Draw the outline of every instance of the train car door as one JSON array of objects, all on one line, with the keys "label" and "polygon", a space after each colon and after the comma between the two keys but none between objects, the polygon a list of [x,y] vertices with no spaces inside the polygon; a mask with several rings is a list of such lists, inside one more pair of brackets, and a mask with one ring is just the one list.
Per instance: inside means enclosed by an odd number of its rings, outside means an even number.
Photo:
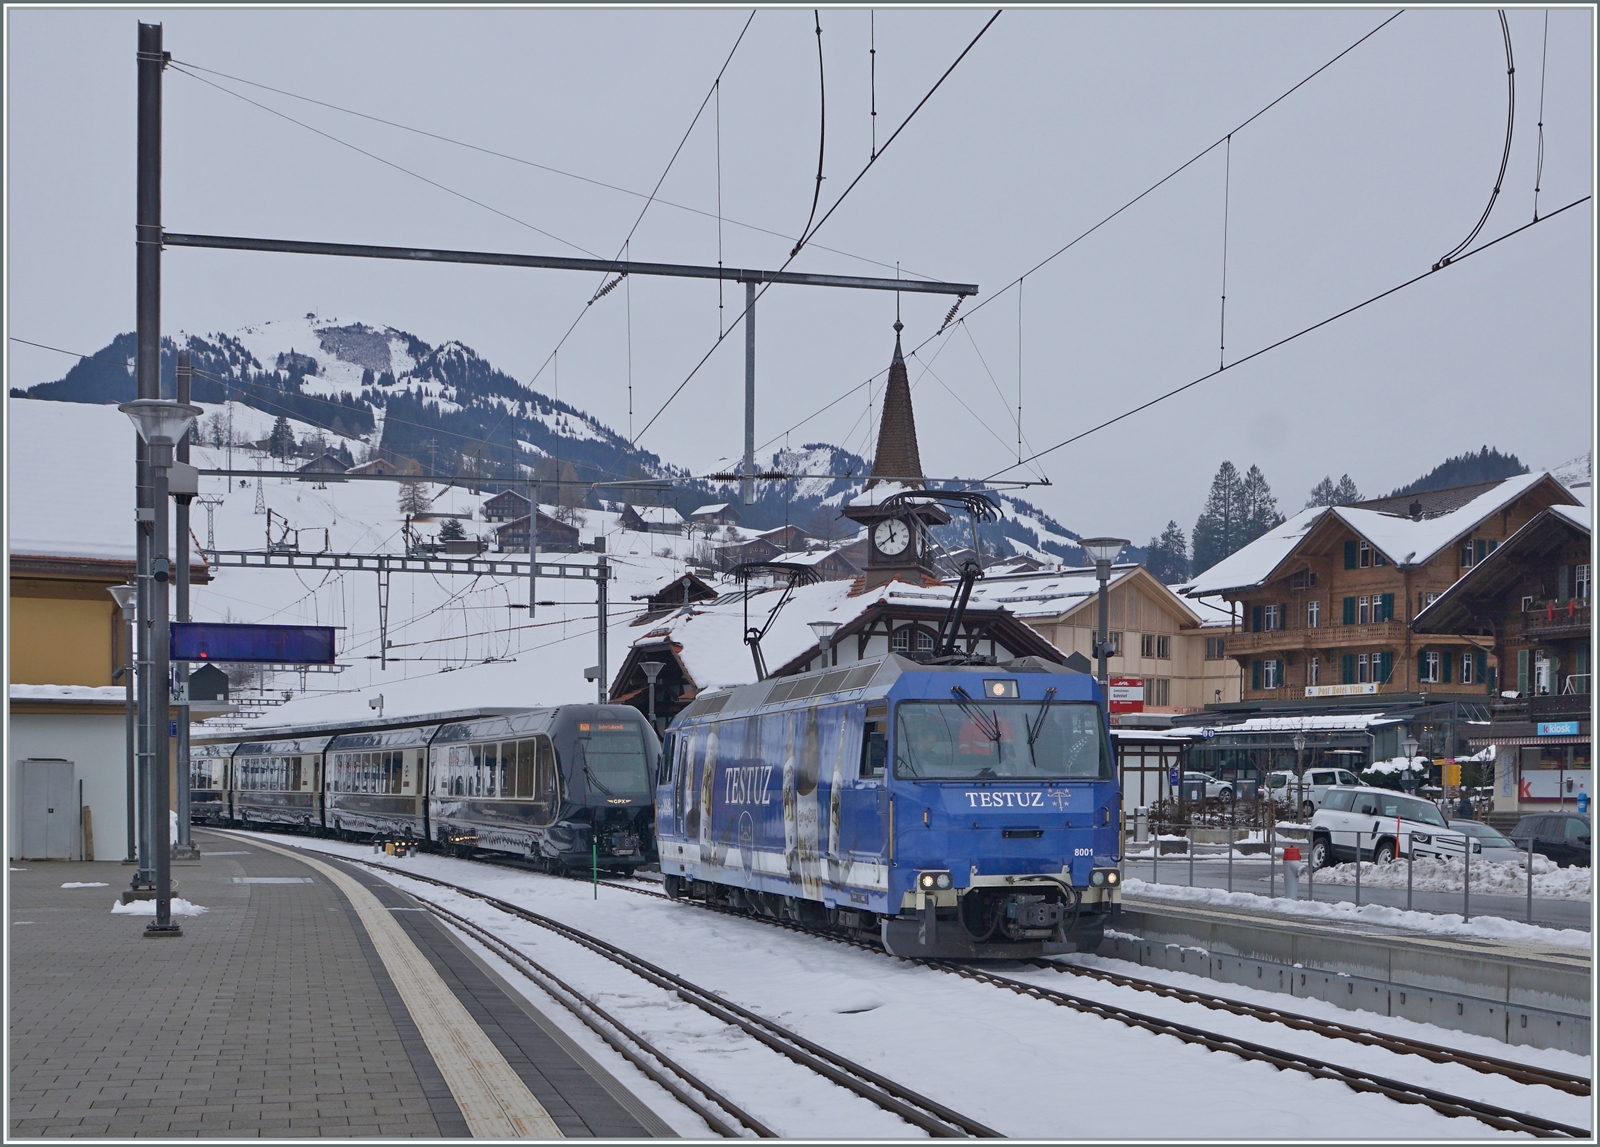
[{"label": "train car door", "polygon": [[888,797],[886,773],[888,766],[888,710],[886,702],[866,706],[861,718],[859,748],[856,752],[855,776],[844,783],[840,796],[838,844],[838,858],[846,871],[842,883],[849,883],[848,870],[855,862],[885,858],[888,835]]}]

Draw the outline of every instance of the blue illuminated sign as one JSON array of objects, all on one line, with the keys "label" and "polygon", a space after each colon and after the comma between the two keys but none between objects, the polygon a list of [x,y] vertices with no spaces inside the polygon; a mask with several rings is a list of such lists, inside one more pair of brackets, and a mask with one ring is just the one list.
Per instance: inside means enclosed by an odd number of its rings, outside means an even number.
[{"label": "blue illuminated sign", "polygon": [[1537,722],[1537,735],[1542,736],[1569,735],[1579,735],[1579,721],[1553,721]]},{"label": "blue illuminated sign", "polygon": [[334,627],[174,622],[170,627],[170,657],[172,661],[299,664],[333,664],[335,660]]}]

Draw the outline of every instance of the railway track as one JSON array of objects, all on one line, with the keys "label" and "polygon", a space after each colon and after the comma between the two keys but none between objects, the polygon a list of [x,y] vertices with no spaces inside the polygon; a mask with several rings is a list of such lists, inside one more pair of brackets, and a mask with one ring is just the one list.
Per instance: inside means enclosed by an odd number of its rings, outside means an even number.
[{"label": "railway track", "polygon": [[[354,858],[339,857],[345,861],[466,896],[574,942],[746,1034],[781,1055],[865,1099],[935,1137],[1002,1137],[1000,1133],[950,1108],[638,956],[576,928],[504,900],[453,883]],[[736,1129],[664,1074],[669,1072],[759,1137],[776,1137],[776,1133],[549,971],[479,925],[433,900],[411,893],[417,901],[487,945],[548,992],[551,984],[559,990],[551,993],[610,1044],[726,1137],[742,1137]],[[632,1043],[666,1070],[655,1070],[635,1052],[622,1046],[620,1039]],[[589,1011],[616,1034],[607,1033],[583,1012]]]},{"label": "railway track", "polygon": [[1440,1064],[1459,1064],[1481,1073],[1504,1076],[1525,1084],[1547,1086],[1579,1096],[1591,1095],[1591,1081],[1584,1077],[1489,1056],[1436,1045],[1398,1035],[1371,1032],[1355,1026],[1165,984],[1154,981],[1042,959],[1026,961],[1034,966],[1081,976],[1267,1022],[1272,1022],[1324,1036],[1382,1048],[1401,1054],[1417,1055]]},{"label": "railway track", "polygon": [[[1266,1022],[1277,1023],[1301,1031],[1421,1057],[1440,1064],[1457,1064],[1484,1074],[1499,1075],[1527,1085],[1548,1086],[1577,1096],[1591,1095],[1591,1081],[1586,1077],[1439,1045],[1398,1035],[1371,1032],[1356,1026],[1141,978],[1039,958],[1023,962],[1035,967],[1088,978]],[[796,923],[751,916],[689,901],[684,902],[857,947],[882,952],[881,946],[811,928]],[[609,887],[667,900],[663,892],[612,882],[604,882]],[[915,961],[942,971],[955,971],[963,965],[934,961]]]},{"label": "railway track", "polygon": [[[1381,1094],[1400,1102],[1425,1106],[1449,1116],[1473,1118],[1495,1128],[1546,1137],[1591,1138],[1587,1129],[1215,1032],[949,961],[911,961],[932,969],[1207,1048],[1346,1084],[1355,1091]],[[995,1132],[845,1059],[615,946],[509,902],[449,882],[354,858],[343,858],[371,869],[447,889],[570,938],[763,1040],[758,1030],[794,1051],[818,1058],[838,1072],[855,1075],[851,1089],[870,1088],[916,1111],[916,1118],[869,1095],[864,1096],[935,1135],[998,1136]],[[1440,1064],[1456,1063],[1482,1073],[1501,1075],[1528,1085],[1547,1086],[1576,1095],[1589,1095],[1590,1082],[1582,1077],[1397,1036],[1372,1033],[1353,1026],[1127,976],[1039,959],[1032,964],[1259,1020],[1403,1054],[1414,1054]],[[864,950],[882,952],[880,946],[787,921],[774,920],[683,900],[705,910],[768,924]],[[671,899],[661,891],[605,880],[605,886],[652,898]],[[456,914],[420,897],[421,901],[479,936],[490,935]],[[496,952],[513,952],[513,966],[532,962],[492,936]]]}]

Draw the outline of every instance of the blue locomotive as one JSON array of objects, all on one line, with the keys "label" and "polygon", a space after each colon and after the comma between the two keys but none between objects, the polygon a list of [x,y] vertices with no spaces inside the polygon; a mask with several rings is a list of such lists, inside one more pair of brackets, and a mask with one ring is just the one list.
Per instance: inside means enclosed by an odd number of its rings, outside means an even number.
[{"label": "blue locomotive", "polygon": [[926,664],[894,654],[841,667],[702,694],[673,721],[665,741],[655,804],[660,865],[669,894],[879,939],[895,955],[939,958],[1011,958],[1096,949],[1120,900],[1118,801],[1113,755],[1101,690],[1093,677],[1030,657],[1000,665]]}]

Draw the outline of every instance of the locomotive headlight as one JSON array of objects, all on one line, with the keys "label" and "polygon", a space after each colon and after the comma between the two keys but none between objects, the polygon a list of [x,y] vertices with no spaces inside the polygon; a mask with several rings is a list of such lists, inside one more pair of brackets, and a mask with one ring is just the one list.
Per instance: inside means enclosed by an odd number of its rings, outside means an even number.
[{"label": "locomotive headlight", "polygon": [[1100,886],[1106,884],[1106,873],[1101,870],[1094,870],[1090,875],[1090,884],[1096,886]]},{"label": "locomotive headlight", "polygon": [[935,887],[936,881],[936,876],[932,873],[923,873],[920,877],[920,884],[923,889],[931,889]]},{"label": "locomotive headlight", "polygon": [[1120,873],[1114,869],[1106,873],[1106,881],[1107,885],[1116,885],[1120,883]]},{"label": "locomotive headlight", "polygon": [[946,889],[950,888],[952,883],[949,873],[940,872],[936,878],[936,886],[940,889]]},{"label": "locomotive headlight", "polygon": [[923,892],[948,889],[953,886],[949,871],[927,871],[919,873],[917,880],[917,885]]}]

